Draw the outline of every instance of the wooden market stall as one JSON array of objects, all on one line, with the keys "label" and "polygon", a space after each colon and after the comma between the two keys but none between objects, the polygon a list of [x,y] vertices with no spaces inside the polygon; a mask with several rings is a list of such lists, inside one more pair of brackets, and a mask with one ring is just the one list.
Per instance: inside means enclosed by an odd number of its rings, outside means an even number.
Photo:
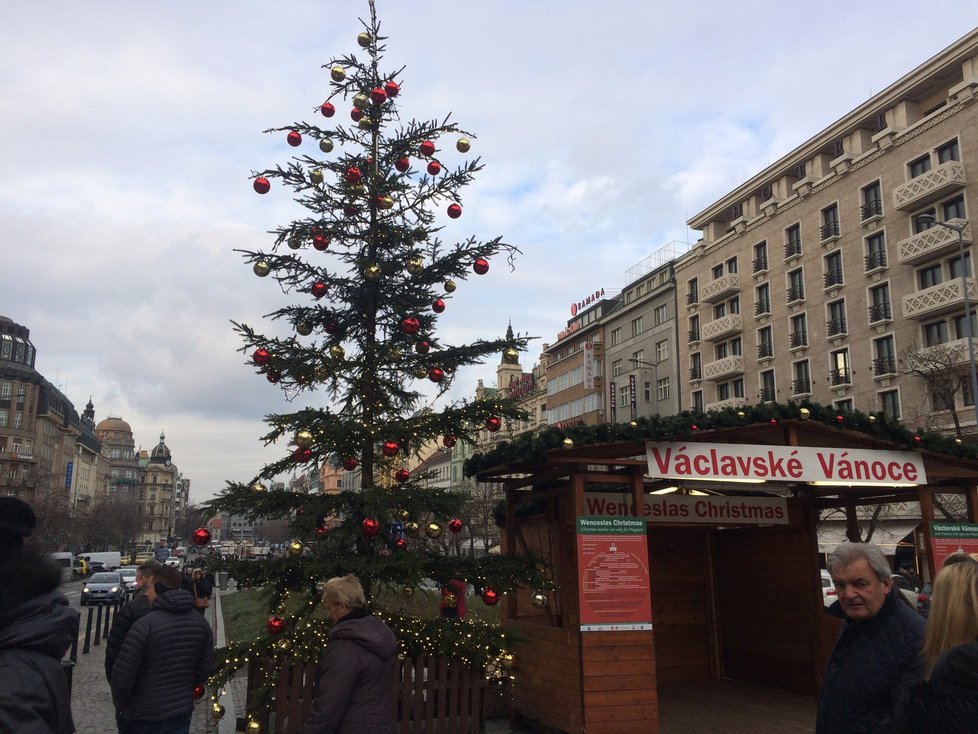
[{"label": "wooden market stall", "polygon": [[[839,623],[824,613],[819,578],[819,557],[816,530],[820,510],[832,507],[843,509],[853,539],[858,538],[856,507],[919,500],[924,539],[928,541],[936,494],[964,494],[969,522],[978,521],[978,461],[922,451],[894,453],[896,447],[864,433],[799,419],[701,432],[682,438],[684,448],[698,444],[740,445],[729,454],[745,459],[771,446],[788,457],[832,448],[839,457],[859,454],[888,460],[909,458],[907,473],[924,470],[926,485],[900,475],[901,482],[831,487],[790,477],[747,484],[721,480],[697,482],[660,478],[661,472],[650,472],[646,441],[618,441],[550,450],[543,461],[497,465],[478,472],[479,481],[501,483],[506,495],[505,550],[539,554],[550,563],[556,588],[543,603],[539,590],[521,590],[506,601],[505,624],[519,634],[517,682],[513,704],[516,717],[540,731],[597,734],[659,733],[660,690],[672,683],[732,680],[805,695],[816,694]],[[582,550],[587,543],[580,519],[598,516],[623,519],[646,515],[647,587],[652,624],[594,625],[589,557]],[[681,515],[682,506],[708,508],[706,519]],[[612,550],[634,537],[615,537]],[[609,596],[619,596],[612,579]]]}]

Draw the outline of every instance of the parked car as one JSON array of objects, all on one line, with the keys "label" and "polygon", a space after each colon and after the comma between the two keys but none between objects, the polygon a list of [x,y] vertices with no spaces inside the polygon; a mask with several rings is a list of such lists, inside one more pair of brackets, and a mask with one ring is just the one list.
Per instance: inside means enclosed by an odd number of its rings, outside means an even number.
[{"label": "parked car", "polygon": [[88,569],[88,574],[90,575],[101,572],[107,572],[108,570],[104,562],[100,561],[87,561]]},{"label": "parked car", "polygon": [[125,597],[125,589],[120,574],[116,572],[99,572],[93,574],[84,585],[80,597],[80,605],[84,606],[89,604],[116,603],[124,601]]},{"label": "parked car", "polygon": [[136,591],[136,578],[137,568],[134,566],[125,566],[118,569],[118,572],[127,591],[132,592]]},{"label": "parked car", "polygon": [[917,608],[917,601],[918,591],[913,585],[911,581],[905,577],[899,574],[891,574],[891,578],[893,583],[900,591],[913,608]]},{"label": "parked car", "polygon": [[824,606],[828,607],[837,600],[837,593],[830,575],[828,571],[822,569],[821,574],[821,578],[823,601]]},{"label": "parked car", "polygon": [[924,616],[928,616],[931,602],[932,586],[930,583],[925,583],[921,589],[917,596],[916,606],[919,612]]}]

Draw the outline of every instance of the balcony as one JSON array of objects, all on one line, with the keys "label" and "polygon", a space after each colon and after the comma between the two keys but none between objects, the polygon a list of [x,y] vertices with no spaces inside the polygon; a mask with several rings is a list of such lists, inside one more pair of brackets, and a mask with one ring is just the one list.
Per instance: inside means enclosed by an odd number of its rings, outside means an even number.
[{"label": "balcony", "polygon": [[704,340],[714,342],[721,341],[738,334],[743,331],[742,318],[740,314],[730,314],[707,323],[702,328],[702,336]]},{"label": "balcony", "polygon": [[724,299],[725,297],[739,293],[740,290],[739,273],[727,273],[719,277],[702,286],[701,291],[701,296],[702,300],[710,303],[714,303]]},{"label": "balcony", "polygon": [[752,261],[752,273],[756,274],[761,273],[768,271],[768,260],[766,256],[761,256]]},{"label": "balcony", "polygon": [[790,287],[786,291],[786,298],[788,304],[805,300],[805,290],[803,285]]},{"label": "balcony", "polygon": [[707,404],[705,406],[705,412],[725,410],[727,408],[732,408],[741,407],[747,404],[746,398],[741,397],[734,397]]},{"label": "balcony", "polygon": [[829,383],[834,387],[850,385],[851,383],[851,371],[846,368],[837,368],[839,369],[830,370],[828,378]]},{"label": "balcony", "polygon": [[713,381],[721,381],[729,378],[735,376],[743,375],[745,371],[743,356],[738,355],[717,360],[706,364],[704,368],[704,373],[705,379]]},{"label": "balcony", "polygon": [[840,225],[838,221],[834,220],[827,220],[820,228],[820,241],[823,243],[834,240],[840,236]]},{"label": "balcony", "polygon": [[700,330],[697,328],[688,331],[687,336],[687,343],[690,344],[698,343],[700,340]]},{"label": "balcony", "polygon": [[803,330],[799,331],[796,331],[789,334],[789,348],[794,349],[803,348],[808,346],[807,331]]},{"label": "balcony", "polygon": [[766,342],[760,342],[757,346],[757,359],[765,359],[772,358],[774,353],[773,342],[768,341]]},{"label": "balcony", "polygon": [[880,322],[888,322],[892,320],[891,303],[880,303],[868,307],[868,319],[870,324],[874,324]]},{"label": "balcony", "polygon": [[785,259],[788,260],[794,257],[800,257],[802,253],[802,245],[800,240],[790,240],[784,247]]},{"label": "balcony", "polygon": [[689,371],[689,379],[692,381],[698,381],[702,379],[702,369],[699,367],[691,367]]},{"label": "balcony", "polygon": [[889,356],[884,357],[878,357],[873,360],[872,365],[872,369],[874,377],[878,377],[896,374],[897,370],[895,357]]},{"label": "balcony", "polygon": [[[914,264],[939,257],[958,249],[958,237],[957,232],[942,226],[933,226],[898,242],[898,261],[907,264]],[[948,225],[960,226],[965,225],[962,235],[965,244],[969,246],[972,242],[970,223],[960,219],[952,219],[947,221]]]},{"label": "balcony", "polygon": [[[926,320],[959,309],[963,309],[963,296],[961,278],[954,278],[953,280],[915,292],[903,298],[903,313],[905,318],[920,320]],[[978,303],[978,292],[974,278],[967,278],[969,304]]]},{"label": "balcony", "polygon": [[959,161],[948,161],[894,189],[893,194],[894,205],[897,210],[908,211],[922,207],[965,187],[966,183],[965,169],[963,164]]},{"label": "balcony", "polygon": [[826,332],[828,337],[833,337],[845,335],[848,333],[847,326],[847,320],[843,317],[828,320],[826,326]]},{"label": "balcony", "polygon": [[697,290],[693,290],[688,292],[686,296],[686,303],[689,307],[695,305],[699,303],[699,296]]},{"label": "balcony", "polygon": [[764,298],[755,302],[755,316],[771,315],[771,306],[770,299]]},{"label": "balcony", "polygon": [[772,402],[776,400],[776,389],[773,387],[764,387],[759,390],[758,396],[760,402]]},{"label": "balcony", "polygon": [[824,273],[823,280],[823,287],[826,289],[843,285],[843,272],[841,268],[835,268]]},{"label": "balcony", "polygon": [[877,270],[887,268],[887,261],[886,252],[882,250],[871,253],[865,257],[865,272],[868,273]]},{"label": "balcony", "polygon": [[795,396],[811,394],[811,380],[808,378],[799,378],[792,381],[791,385],[792,395]]},{"label": "balcony", "polygon": [[860,207],[860,213],[861,221],[864,222],[883,215],[882,201],[878,199],[874,199],[869,201],[868,201]]}]

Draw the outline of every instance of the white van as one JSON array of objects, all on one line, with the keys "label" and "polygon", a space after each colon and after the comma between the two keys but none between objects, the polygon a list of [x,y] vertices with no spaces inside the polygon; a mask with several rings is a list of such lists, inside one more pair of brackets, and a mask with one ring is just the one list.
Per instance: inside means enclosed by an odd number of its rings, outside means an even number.
[{"label": "white van", "polygon": [[74,559],[73,554],[66,552],[55,552],[50,554],[51,558],[55,560],[62,568],[62,582],[71,580],[73,577],[72,568]]},{"label": "white van", "polygon": [[78,558],[84,559],[89,562],[94,561],[101,561],[105,566],[105,570],[109,571],[113,571],[117,569],[122,565],[121,560],[121,553],[118,551],[111,551],[109,552],[90,552],[78,554]]}]

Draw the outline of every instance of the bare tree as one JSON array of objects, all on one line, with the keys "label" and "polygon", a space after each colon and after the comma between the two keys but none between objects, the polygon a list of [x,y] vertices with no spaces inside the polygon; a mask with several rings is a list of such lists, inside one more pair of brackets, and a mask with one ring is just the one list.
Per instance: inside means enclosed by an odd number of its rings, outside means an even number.
[{"label": "bare tree", "polygon": [[913,344],[904,351],[903,357],[904,373],[920,376],[925,382],[928,396],[931,401],[931,414],[936,411],[948,411],[954,424],[955,435],[959,437],[963,435],[960,420],[956,406],[956,396],[961,393],[965,403],[970,395],[970,384],[967,379],[967,358],[965,346],[958,344],[939,344],[922,348]]}]

